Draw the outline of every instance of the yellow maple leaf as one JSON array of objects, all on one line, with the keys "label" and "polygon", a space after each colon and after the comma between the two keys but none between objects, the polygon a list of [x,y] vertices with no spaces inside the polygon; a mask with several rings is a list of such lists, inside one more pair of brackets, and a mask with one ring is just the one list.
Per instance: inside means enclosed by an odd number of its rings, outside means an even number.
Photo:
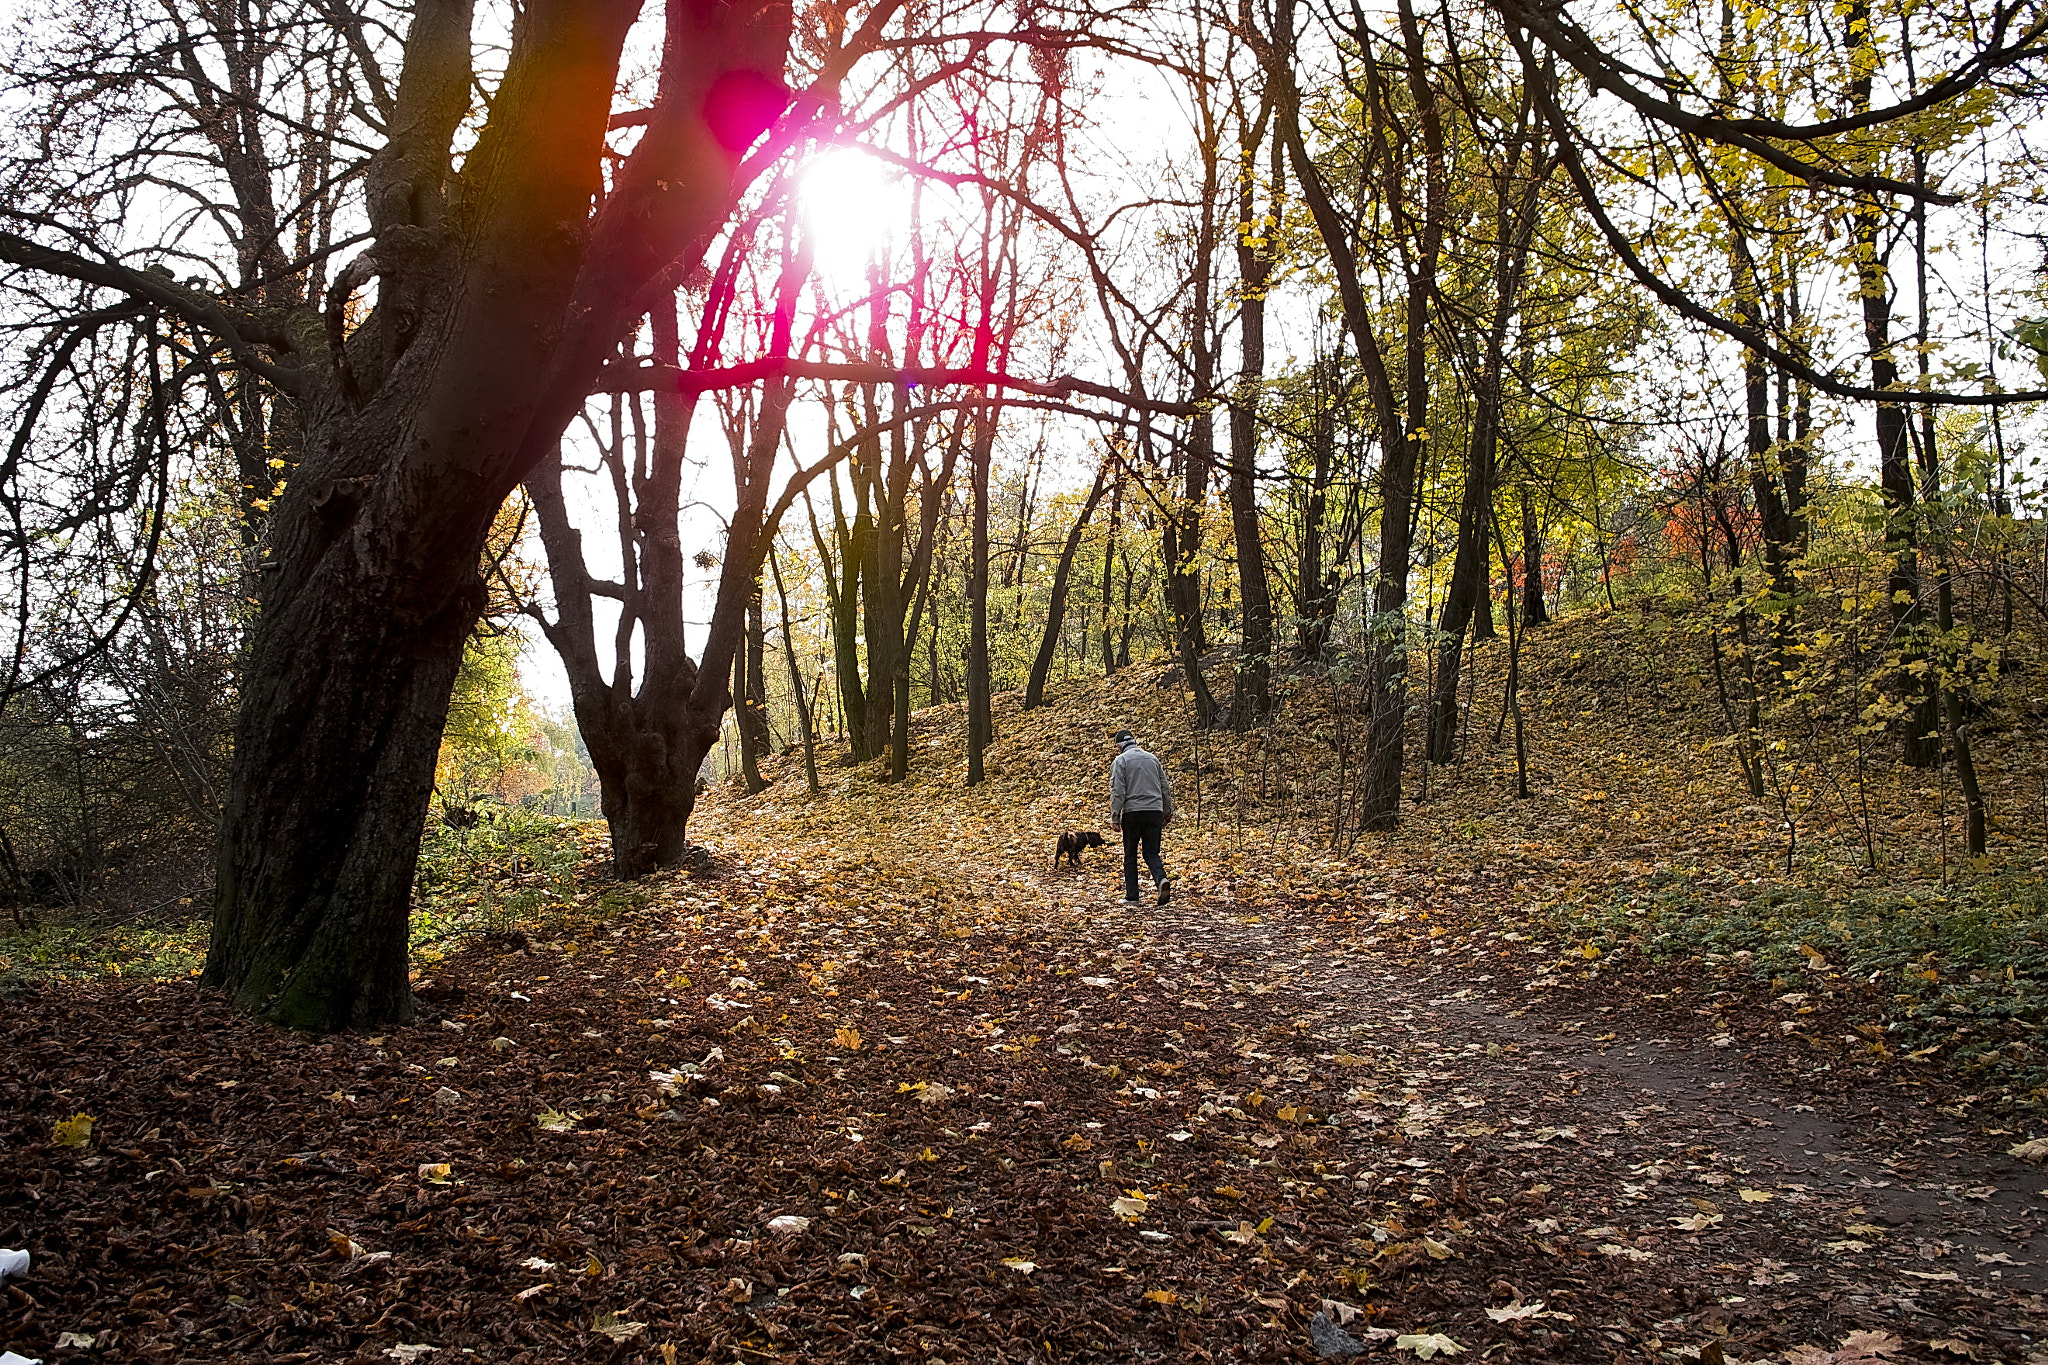
[{"label": "yellow maple leaf", "polygon": [[95,1119],[89,1114],[81,1112],[70,1119],[56,1122],[52,1126],[52,1140],[56,1145],[66,1147],[79,1147],[89,1144]]}]

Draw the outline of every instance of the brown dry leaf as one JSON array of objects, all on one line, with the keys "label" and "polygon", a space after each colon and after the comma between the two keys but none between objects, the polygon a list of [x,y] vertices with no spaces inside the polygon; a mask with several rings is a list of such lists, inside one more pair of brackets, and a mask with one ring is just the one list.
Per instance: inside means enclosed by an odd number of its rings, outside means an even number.
[{"label": "brown dry leaf", "polygon": [[1787,1365],[1870,1365],[1874,1362],[1882,1362],[1902,1352],[1906,1346],[1903,1340],[1888,1332],[1859,1330],[1846,1337],[1835,1350],[1809,1346],[1796,1347],[1786,1355]]}]

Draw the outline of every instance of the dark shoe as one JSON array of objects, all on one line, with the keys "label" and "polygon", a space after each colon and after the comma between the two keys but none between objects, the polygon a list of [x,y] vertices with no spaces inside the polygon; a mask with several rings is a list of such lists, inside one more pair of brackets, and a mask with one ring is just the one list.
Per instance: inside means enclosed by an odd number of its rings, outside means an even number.
[{"label": "dark shoe", "polygon": [[1170,902],[1175,877],[1169,876],[1158,885],[1157,906],[1165,906]]}]

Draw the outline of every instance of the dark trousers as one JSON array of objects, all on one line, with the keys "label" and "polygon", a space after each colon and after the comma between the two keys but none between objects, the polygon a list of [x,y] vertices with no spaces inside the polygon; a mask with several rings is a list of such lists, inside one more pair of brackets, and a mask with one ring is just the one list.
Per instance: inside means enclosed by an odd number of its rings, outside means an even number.
[{"label": "dark trousers", "polygon": [[1124,897],[1128,902],[1138,899],[1139,881],[1138,862],[1140,850],[1156,886],[1164,882],[1166,874],[1160,851],[1165,815],[1163,811],[1127,811],[1122,815],[1122,831],[1124,855]]}]

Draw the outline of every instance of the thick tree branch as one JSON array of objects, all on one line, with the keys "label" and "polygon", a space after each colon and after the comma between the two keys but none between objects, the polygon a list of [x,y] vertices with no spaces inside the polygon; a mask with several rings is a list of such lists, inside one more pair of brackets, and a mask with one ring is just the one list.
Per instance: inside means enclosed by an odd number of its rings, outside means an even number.
[{"label": "thick tree branch", "polygon": [[1519,48],[1524,38],[1512,33],[1515,26],[1536,37],[1580,74],[1592,88],[1613,95],[1647,118],[1678,131],[1741,150],[1806,183],[1874,194],[1894,194],[1946,205],[1961,203],[1961,198],[1909,182],[1828,168],[1798,156],[1773,142],[1812,142],[1884,125],[1960,97],[1999,69],[2039,56],[2048,50],[2038,42],[2048,21],[2032,23],[2016,46],[2002,46],[2002,37],[2018,7],[2000,11],[1986,47],[1972,60],[1907,100],[1880,110],[1809,124],[1792,124],[1752,117],[1733,118],[1697,113],[1647,91],[1625,77],[1629,69],[1607,57],[1584,31],[1558,13],[1555,18],[1520,0],[1497,1]]},{"label": "thick tree branch", "polygon": [[1615,253],[1639,283],[1675,312],[1722,333],[1766,358],[1785,372],[1835,397],[1858,401],[1888,403],[1924,403],[1960,406],[1994,406],[2048,400],[2048,389],[2009,393],[1961,394],[1933,390],[1877,389],[1846,383],[1814,367],[1755,328],[1747,327],[1708,308],[1651,269],[1607,212],[1586,168],[1568,121],[1557,103],[1549,75],[1538,62],[1524,34],[1510,34],[1525,65],[1527,79],[1561,152],[1561,162],[1587,211]]},{"label": "thick tree branch", "polygon": [[68,251],[47,247],[13,233],[0,230],[0,263],[113,289],[139,301],[151,303],[201,329],[221,337],[238,360],[281,390],[295,395],[301,393],[305,375],[298,368],[281,366],[255,353],[258,345],[289,353],[296,351],[294,337],[241,310],[227,308],[217,301],[183,287],[167,275],[133,269],[112,262],[95,261]]}]

